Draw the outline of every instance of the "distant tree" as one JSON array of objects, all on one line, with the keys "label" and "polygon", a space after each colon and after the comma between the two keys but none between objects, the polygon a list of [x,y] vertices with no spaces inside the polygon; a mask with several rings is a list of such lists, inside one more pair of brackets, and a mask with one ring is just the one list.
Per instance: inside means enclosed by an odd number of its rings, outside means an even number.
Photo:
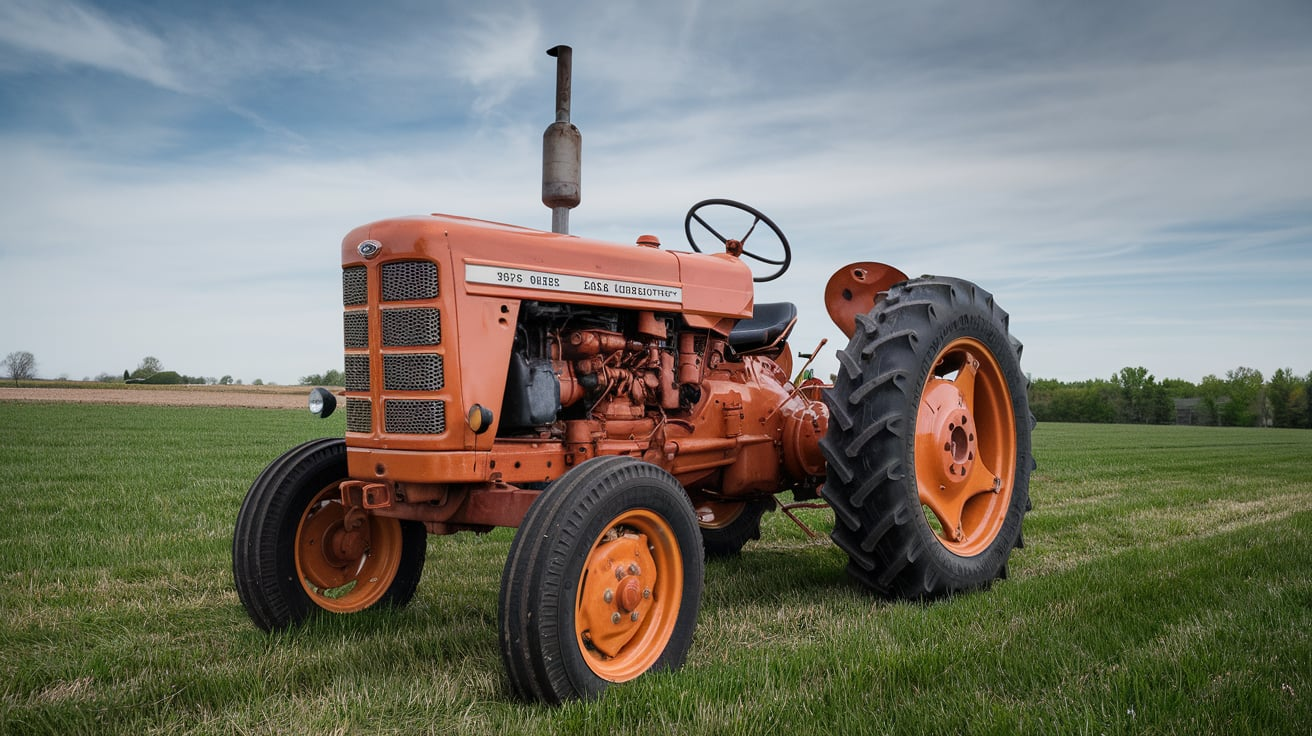
[{"label": "distant tree", "polygon": [[1220,408],[1226,393],[1226,384],[1219,378],[1213,374],[1207,374],[1199,385],[1199,396],[1201,403],[1203,418],[1203,423],[1213,425],[1221,425],[1221,418]]},{"label": "distant tree", "polygon": [[131,376],[130,371],[126,369],[125,369],[122,377],[124,381],[127,381]]},{"label": "distant tree", "polygon": [[32,352],[22,351],[15,351],[8,354],[3,363],[6,367],[9,375],[16,383],[21,380],[28,380],[36,377],[36,360]]},{"label": "distant tree", "polygon": [[1302,426],[1308,427],[1312,427],[1312,372],[1309,372],[1304,381],[1304,417]]},{"label": "distant tree", "polygon": [[1254,368],[1240,367],[1227,372],[1225,384],[1230,401],[1221,409],[1223,422],[1230,426],[1255,426],[1264,413],[1261,403],[1263,384],[1262,374]]},{"label": "distant tree", "polygon": [[312,374],[299,378],[299,385],[313,385],[340,386],[344,385],[344,376],[343,371],[336,369],[331,369],[323,374]]},{"label": "distant tree", "polygon": [[263,379],[257,378],[252,381],[252,385],[259,386],[264,385]]},{"label": "distant tree", "polygon": [[107,372],[102,372],[96,376],[93,380],[102,383],[120,383],[126,379],[121,378],[115,374],[111,374]]},{"label": "distant tree", "polygon": [[1163,379],[1160,383],[1167,395],[1171,399],[1177,399],[1194,398],[1199,396],[1199,389],[1198,385],[1183,379]]},{"label": "distant tree", "polygon": [[233,384],[233,379],[231,375],[225,375],[218,379],[218,385],[229,385]]},{"label": "distant tree", "polygon": [[1280,368],[1273,373],[1267,385],[1267,401],[1270,405],[1272,426],[1277,427],[1293,427],[1298,426],[1297,422],[1300,406],[1295,403],[1296,399],[1305,400],[1302,396],[1295,396],[1302,382],[1289,368]]},{"label": "distant tree", "polygon": [[1172,421],[1174,412],[1173,403],[1165,387],[1157,382],[1145,367],[1123,367],[1120,372],[1112,377],[1111,383],[1118,389],[1118,421],[1133,423],[1166,423]]},{"label": "distant tree", "polygon": [[143,380],[143,383],[158,385],[162,384],[169,385],[174,385],[188,383],[188,377],[182,376],[174,371],[160,371]]},{"label": "distant tree", "polygon": [[1033,380],[1030,387],[1030,409],[1040,422],[1087,422],[1108,423],[1117,421],[1116,388],[1109,381],[1099,380],[1071,383],[1065,383],[1049,379]]},{"label": "distant tree", "polygon": [[130,377],[145,379],[163,371],[163,364],[159,359],[153,356],[148,356],[143,358],[136,370],[131,373]]}]

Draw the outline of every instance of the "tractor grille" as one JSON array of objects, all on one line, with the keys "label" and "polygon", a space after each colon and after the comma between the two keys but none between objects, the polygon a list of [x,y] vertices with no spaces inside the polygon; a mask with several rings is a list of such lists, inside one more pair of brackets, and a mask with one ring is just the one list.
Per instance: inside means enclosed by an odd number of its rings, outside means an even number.
[{"label": "tractor grille", "polygon": [[441,354],[392,354],[383,356],[384,362],[384,389],[388,391],[436,391],[444,388],[443,363]]},{"label": "tractor grille", "polygon": [[[444,356],[433,349],[442,342],[437,263],[418,259],[344,268],[342,277],[346,391],[358,395],[346,398],[347,432],[368,434],[437,435],[446,431],[445,400],[431,395],[445,389]],[[382,408],[377,417],[382,426],[374,426],[375,408]],[[381,387],[372,380],[376,370],[381,377]],[[395,304],[390,303],[426,301],[420,304]]]},{"label": "tractor grille", "polygon": [[384,401],[385,432],[399,434],[442,434],[445,430],[445,406],[442,400],[429,400],[389,399]]},{"label": "tractor grille", "polygon": [[369,343],[368,312],[363,310],[353,310],[344,313],[344,348],[367,348]]},{"label": "tractor grille", "polygon": [[437,264],[427,261],[401,261],[383,264],[381,268],[381,300],[387,302],[436,298],[438,294],[438,279]]},{"label": "tractor grille", "polygon": [[372,410],[371,403],[368,399],[348,398],[346,400],[346,417],[347,431],[353,432],[368,433],[372,431]]},{"label": "tractor grille", "polygon": [[345,390],[350,391],[368,391],[370,387],[370,367],[368,355],[350,354],[345,356]]},{"label": "tractor grille", "polygon": [[435,308],[408,308],[404,309],[387,309],[382,311],[382,338],[384,347],[427,346],[440,344],[441,335],[439,310]]},{"label": "tractor grille", "polygon": [[363,266],[358,266],[343,269],[343,306],[357,306],[367,303],[367,269]]}]

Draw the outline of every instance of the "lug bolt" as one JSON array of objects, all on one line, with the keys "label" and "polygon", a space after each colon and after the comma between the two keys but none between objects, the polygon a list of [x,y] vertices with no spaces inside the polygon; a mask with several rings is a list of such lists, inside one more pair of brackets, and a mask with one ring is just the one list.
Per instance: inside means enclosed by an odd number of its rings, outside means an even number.
[{"label": "lug bolt", "polygon": [[646,599],[650,599],[651,597],[651,590],[649,589],[644,589],[643,594],[643,598]]},{"label": "lug bolt", "polygon": [[628,570],[629,574],[634,575],[639,575],[639,570],[638,566],[634,563],[630,563]]},{"label": "lug bolt", "polygon": [[619,624],[621,620],[621,614],[618,612],[614,612],[612,615],[612,624]]},{"label": "lug bolt", "polygon": [[604,593],[603,598],[606,603],[610,604],[613,600],[614,595],[612,589],[607,589]]},{"label": "lug bolt", "polygon": [[624,576],[624,571],[622,567],[616,567],[615,570],[615,576],[617,580],[621,580]]},{"label": "lug bolt", "polygon": [[635,612],[632,612],[630,617],[632,622],[637,622],[639,618],[639,615],[637,611],[633,611]]}]

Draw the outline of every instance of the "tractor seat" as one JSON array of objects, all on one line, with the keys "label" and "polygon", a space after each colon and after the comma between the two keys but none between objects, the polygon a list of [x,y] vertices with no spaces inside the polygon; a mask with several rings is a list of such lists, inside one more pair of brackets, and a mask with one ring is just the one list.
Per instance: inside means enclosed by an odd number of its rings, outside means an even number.
[{"label": "tractor seat", "polygon": [[792,302],[780,302],[776,303],[755,303],[752,317],[736,323],[728,337],[728,342],[731,348],[740,355],[769,351],[777,348],[788,336],[797,320],[797,308]]}]

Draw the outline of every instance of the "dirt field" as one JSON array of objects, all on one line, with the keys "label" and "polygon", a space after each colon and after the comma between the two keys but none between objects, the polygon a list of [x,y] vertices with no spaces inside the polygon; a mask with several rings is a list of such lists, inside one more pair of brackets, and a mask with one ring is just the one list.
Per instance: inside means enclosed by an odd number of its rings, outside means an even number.
[{"label": "dirt field", "polygon": [[0,401],[6,400],[111,404],[133,404],[179,406],[211,406],[292,409],[304,409],[310,387],[292,386],[163,386],[127,385],[111,387],[100,384],[92,384],[85,388],[60,387],[56,388],[0,387]]}]

